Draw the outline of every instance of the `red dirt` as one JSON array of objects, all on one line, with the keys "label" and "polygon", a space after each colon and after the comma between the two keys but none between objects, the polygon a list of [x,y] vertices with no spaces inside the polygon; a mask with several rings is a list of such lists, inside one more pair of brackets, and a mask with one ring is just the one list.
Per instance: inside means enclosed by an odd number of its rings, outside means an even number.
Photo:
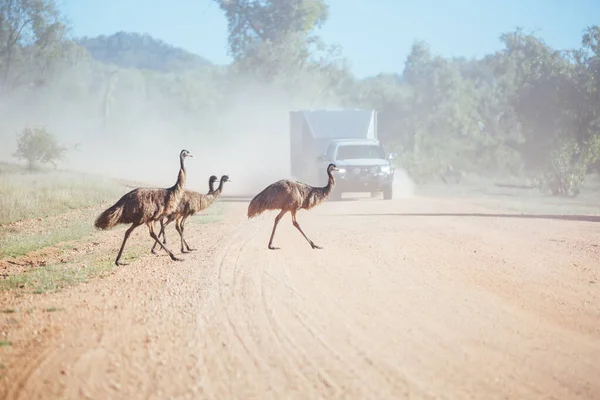
[{"label": "red dirt", "polygon": [[[166,255],[150,256],[151,241],[141,227],[133,240],[147,243],[148,255],[125,267],[116,268],[110,276],[52,294],[1,297],[3,309],[18,308],[18,313],[0,315],[0,330],[13,345],[0,348],[5,369],[1,370],[0,399],[92,398],[156,399],[161,398],[487,398],[600,399],[600,252],[598,223],[560,220],[477,216],[410,216],[405,213],[486,213],[490,210],[453,201],[418,198],[398,201],[377,200],[330,202],[297,216],[303,230],[324,250],[312,250],[285,215],[274,241],[282,250],[268,251],[267,244],[275,212],[249,221],[245,218],[246,203],[226,203],[223,221],[205,225],[190,225],[186,231],[190,245],[200,250],[183,256],[184,262],[172,262]],[[115,257],[123,230],[101,234],[100,238]],[[167,232],[171,249],[180,247],[172,226]],[[61,307],[64,311],[42,312],[46,307]]]}]

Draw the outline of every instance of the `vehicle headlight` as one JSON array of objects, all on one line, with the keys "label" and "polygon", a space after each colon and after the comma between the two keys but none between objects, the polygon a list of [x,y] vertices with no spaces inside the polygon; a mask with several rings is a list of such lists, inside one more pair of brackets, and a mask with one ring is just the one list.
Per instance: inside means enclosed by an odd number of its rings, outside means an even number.
[{"label": "vehicle headlight", "polygon": [[389,166],[381,166],[380,168],[381,172],[387,174],[391,173],[391,167]]}]

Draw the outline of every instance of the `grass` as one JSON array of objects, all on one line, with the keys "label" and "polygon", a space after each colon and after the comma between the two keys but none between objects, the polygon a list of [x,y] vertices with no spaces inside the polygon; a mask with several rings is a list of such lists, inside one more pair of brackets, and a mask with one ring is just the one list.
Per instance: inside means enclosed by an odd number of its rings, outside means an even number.
[{"label": "grass", "polygon": [[[43,172],[29,172],[18,166],[0,163],[0,259],[6,257],[19,257],[40,249],[56,245],[60,252],[68,252],[80,243],[90,241],[95,230],[93,222],[98,210],[95,206],[108,200],[115,200],[124,193],[123,185],[92,176],[61,171]],[[102,277],[114,269],[114,253],[109,254],[83,253],[65,263],[52,261],[49,265],[36,267],[0,280],[0,291],[13,290],[32,293],[42,293],[55,292],[67,287],[86,282],[95,277]],[[224,205],[217,203],[210,208],[189,220],[194,224],[204,224],[220,221]],[[123,261],[130,262],[149,252],[149,243],[145,241],[138,244],[128,243],[127,250],[123,257]],[[52,307],[45,312],[55,312],[63,309]],[[17,310],[5,309],[1,313],[11,313]],[[6,224],[24,219],[30,220],[14,224]],[[40,221],[31,221],[35,218],[40,218]]]},{"label": "grass", "polygon": [[15,165],[0,163],[0,225],[31,218],[42,218],[70,210],[96,205],[108,200],[117,198],[124,193],[123,186],[111,180],[92,175],[65,171],[31,171]]},{"label": "grass", "polygon": [[[0,163],[0,257],[17,257],[38,249],[85,237],[94,231],[93,222],[96,213],[79,213],[79,215],[69,215],[59,220],[64,213],[74,210],[95,206],[104,202],[117,199],[125,192],[122,185],[108,179],[86,174],[64,171],[30,171],[17,165]],[[26,229],[17,229],[7,224],[18,221],[37,218],[42,219],[35,222],[36,228],[33,232]]]},{"label": "grass", "polygon": [[[99,259],[90,259],[90,255],[83,255],[85,259],[75,260],[69,263],[63,263],[44,266],[39,266],[19,274],[14,275],[0,281],[0,291],[17,290],[38,294],[58,291],[64,288],[86,282],[93,278],[104,276],[114,270],[114,253],[101,254]],[[29,249],[42,248],[43,244],[52,243],[70,237],[78,237],[93,229],[90,221],[85,220],[78,223],[83,227],[59,229],[46,234],[35,235],[31,237],[24,235],[17,235],[8,239],[8,248],[2,250],[6,254],[26,253]],[[126,251],[123,256],[123,261],[131,262],[149,252],[149,242],[145,240],[140,243],[129,242]],[[218,203],[202,214],[189,219],[195,224],[205,224],[221,220],[223,205]],[[60,248],[67,250],[73,246],[68,243],[63,243]],[[59,311],[63,309],[49,308],[45,312]],[[1,312],[10,313],[16,310],[6,309]]]},{"label": "grass", "polygon": [[222,220],[223,203],[217,202],[207,209],[202,211],[201,213],[189,218],[189,221],[192,221],[194,223],[204,224],[218,222]]},{"label": "grass", "polygon": [[[14,275],[0,281],[0,291],[10,291],[14,290],[37,294],[56,292],[68,287],[89,281],[94,278],[106,276],[115,269],[113,252],[93,255],[82,255],[82,258],[66,263],[61,263],[44,266],[39,266],[21,273]],[[128,243],[127,250],[121,259],[126,262],[131,262],[149,252],[149,242],[145,240],[139,243],[133,242]],[[44,311],[49,312],[63,311],[61,308],[50,307]],[[6,309],[1,312],[11,313],[17,310]]]},{"label": "grass", "polygon": [[0,347],[8,346],[12,346],[12,342],[8,341],[0,341]]},{"label": "grass", "polygon": [[[20,289],[24,291],[38,294],[50,292],[55,292],[67,287],[89,281],[89,279],[107,274],[113,269],[112,261],[103,261],[88,265],[70,265],[60,264],[41,267],[37,267],[28,271],[12,276],[0,281],[0,291]],[[59,310],[50,308],[45,311],[57,311]]]},{"label": "grass", "polygon": [[[55,227],[53,222],[45,223],[40,232],[36,233],[23,232],[17,233],[10,233],[8,229],[0,227],[0,257],[17,257],[33,251],[60,243],[82,238],[94,232],[93,219],[96,215],[92,215],[82,219],[70,220],[65,226],[59,227]],[[66,250],[73,247],[73,244],[62,244],[61,249]]]}]

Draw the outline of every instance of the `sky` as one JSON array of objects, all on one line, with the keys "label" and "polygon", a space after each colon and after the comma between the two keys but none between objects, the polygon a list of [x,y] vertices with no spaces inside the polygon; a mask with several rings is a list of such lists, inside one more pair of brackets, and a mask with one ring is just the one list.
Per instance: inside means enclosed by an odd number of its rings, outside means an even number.
[{"label": "sky", "polygon": [[[600,24],[600,0],[505,0],[501,1],[471,0],[328,0],[330,17],[326,24],[318,33],[327,43],[340,45],[356,77],[361,78],[382,73],[401,73],[407,56],[415,40],[423,40],[430,44],[431,52],[445,56],[481,57],[502,48],[499,38],[501,33],[512,31],[519,27],[534,33],[556,49],[578,48],[581,43],[582,32],[587,26]],[[110,35],[119,31],[147,33],[170,44],[200,55],[217,64],[228,64],[231,60],[227,53],[227,21],[214,0],[178,0],[169,2],[157,0],[58,0],[72,27],[72,34],[77,37],[84,36]]]}]

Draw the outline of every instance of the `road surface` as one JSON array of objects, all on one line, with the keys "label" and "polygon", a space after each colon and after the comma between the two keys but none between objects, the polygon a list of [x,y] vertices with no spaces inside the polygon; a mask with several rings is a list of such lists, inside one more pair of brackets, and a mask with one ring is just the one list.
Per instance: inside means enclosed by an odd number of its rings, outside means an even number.
[{"label": "road surface", "polygon": [[[226,203],[222,222],[188,226],[188,243],[198,249],[178,264],[165,256],[146,256],[105,278],[44,297],[32,297],[30,302],[51,302],[66,307],[68,312],[49,314],[43,324],[43,340],[23,349],[0,387],[0,397],[11,399],[93,398],[98,399],[406,399],[600,399],[600,226],[597,222],[491,215],[500,212],[447,200],[416,198],[390,201],[372,200],[329,202],[297,216],[303,230],[324,250],[313,250],[291,224],[289,213],[281,222],[274,242],[282,250],[270,251],[266,248],[275,212],[248,221],[245,217],[247,202]],[[115,253],[124,230],[102,234],[114,242]],[[178,249],[176,232],[169,226],[168,237],[173,249]],[[140,234],[135,240],[149,240]]]}]

